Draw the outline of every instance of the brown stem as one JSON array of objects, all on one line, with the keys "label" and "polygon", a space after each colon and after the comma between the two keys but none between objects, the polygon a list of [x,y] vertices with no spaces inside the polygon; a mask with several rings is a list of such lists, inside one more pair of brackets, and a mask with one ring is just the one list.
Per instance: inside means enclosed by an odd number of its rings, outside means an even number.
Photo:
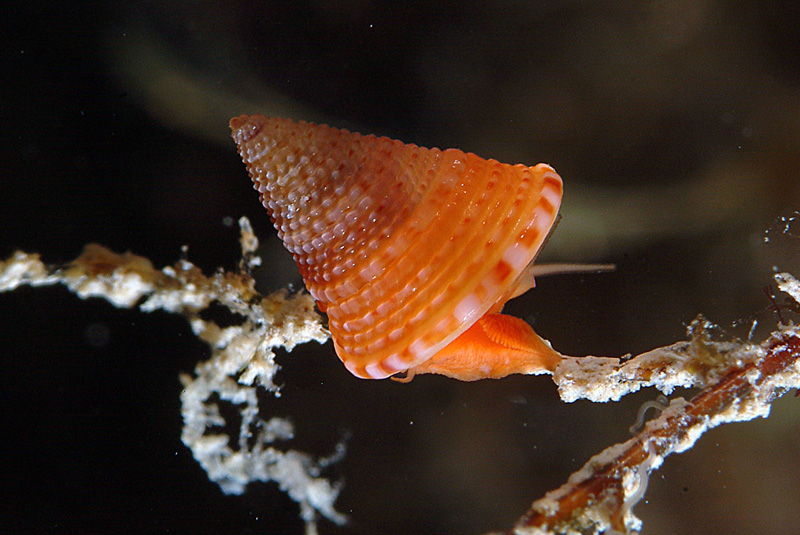
[{"label": "brown stem", "polygon": [[[774,335],[765,345],[766,353],[761,359],[730,369],[720,380],[704,389],[688,403],[676,399],[660,418],[650,422],[637,436],[625,443],[607,450],[589,461],[579,473],[570,478],[570,482],[536,502],[508,534],[515,535],[530,533],[564,533],[570,530],[580,533],[601,533],[610,528],[617,532],[627,533],[638,525],[638,520],[629,515],[631,507],[642,495],[635,490],[636,499],[632,500],[623,477],[632,473],[643,479],[667,455],[688,449],[704,430],[724,422],[742,420],[765,414],[770,402],[782,394],[787,385],[777,376],[792,369],[800,358],[800,335],[788,330]],[[796,379],[790,386],[796,386]]]}]

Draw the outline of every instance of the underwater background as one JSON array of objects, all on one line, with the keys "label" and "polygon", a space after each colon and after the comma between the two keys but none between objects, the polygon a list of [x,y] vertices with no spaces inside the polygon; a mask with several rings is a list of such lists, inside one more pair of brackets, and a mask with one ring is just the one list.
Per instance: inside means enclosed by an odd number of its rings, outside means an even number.
[{"label": "underwater background", "polygon": [[[541,278],[536,289],[506,306],[567,355],[632,355],[684,339],[686,325],[701,313],[733,337],[762,339],[778,322],[769,295],[773,265],[800,276],[800,154],[800,10],[794,2],[688,0],[627,2],[346,2],[7,2],[1,8],[3,69],[0,90],[0,259],[17,249],[40,253],[47,263],[69,262],[90,242],[146,256],[158,267],[176,262],[187,244],[189,259],[207,272],[235,268],[239,259],[237,219],[246,214],[263,242],[264,268],[256,273],[262,292],[303,284],[289,255],[280,244],[229,137],[228,118],[243,113],[262,113],[330,124],[426,146],[455,147],[510,163],[550,163],[565,180],[562,219],[540,257],[543,262],[614,262],[616,272]],[[243,496],[225,496],[207,477],[180,440],[180,372],[189,372],[210,353],[181,317],[116,309],[102,300],[81,301],[61,287],[0,293],[0,405],[2,441],[0,533],[302,533],[297,505],[272,484],[253,484]],[[331,346],[311,343],[279,356],[281,398],[263,397],[263,413],[291,417],[298,431],[292,447],[324,456],[347,437],[348,455],[327,476],[346,483],[336,507],[351,517],[347,527],[320,522],[321,534],[483,533],[509,529],[532,501],[560,485],[594,453],[627,439],[639,406],[657,395],[647,390],[615,404],[563,403],[546,377],[517,377],[469,384],[426,375],[406,384],[357,380],[340,364]],[[634,508],[648,534],[799,533],[800,412],[797,399],[789,395],[775,404],[771,418],[715,429],[653,474],[646,498]]]}]

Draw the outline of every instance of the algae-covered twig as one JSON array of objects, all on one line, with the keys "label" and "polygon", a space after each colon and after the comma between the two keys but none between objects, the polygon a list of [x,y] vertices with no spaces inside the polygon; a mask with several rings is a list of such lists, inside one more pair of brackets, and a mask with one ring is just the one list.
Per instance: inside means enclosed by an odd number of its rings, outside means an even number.
[{"label": "algae-covered twig", "polygon": [[[781,325],[764,343],[757,345],[740,341],[713,342],[706,335],[707,331],[696,324],[691,341],[655,350],[621,363],[606,362],[594,379],[576,382],[586,388],[584,397],[571,381],[567,392],[571,400],[583,397],[598,400],[615,399],[647,383],[668,392],[676,386],[704,386],[700,393],[688,402],[682,398],[673,399],[657,418],[648,422],[643,429],[627,442],[610,447],[592,458],[562,486],[537,500],[508,535],[558,534],[635,533],[641,529],[641,522],[632,512],[632,508],[644,495],[650,473],[659,467],[668,455],[689,450],[707,430],[722,424],[769,416],[771,403],[786,392],[800,387],[800,331],[794,326]],[[774,276],[780,288],[797,300],[800,295],[800,283],[787,272]],[[681,376],[680,382],[667,380],[670,370]],[[609,394],[602,399],[598,392]]]},{"label": "algae-covered twig", "polygon": [[[181,397],[183,422],[182,440],[213,481],[227,494],[240,494],[252,481],[273,481],[299,504],[308,535],[316,532],[316,520],[319,514],[341,525],[346,519],[333,508],[340,486],[319,475],[326,464],[343,456],[343,444],[330,458],[319,460],[298,450],[274,448],[275,441],[289,441],[294,435],[294,425],[287,419],[260,415],[256,388],[263,388],[278,396],[279,392],[273,378],[278,368],[273,350],[281,346],[289,351],[297,345],[311,341],[324,342],[328,337],[311,297],[306,292],[290,296],[284,290],[265,297],[256,292],[249,269],[260,262],[254,253],[259,243],[245,217],[240,222],[243,259],[240,272],[217,271],[210,277],[190,262],[183,260],[159,270],[146,258],[130,253],[118,254],[97,244],[88,244],[78,258],[64,266],[46,266],[37,255],[18,251],[5,261],[0,261],[0,291],[10,291],[22,285],[38,286],[62,284],[82,298],[100,297],[121,308],[137,307],[144,312],[160,310],[183,315],[189,322],[194,333],[211,347],[211,359],[197,365],[193,373],[180,376],[184,387]],[[223,328],[200,314],[215,302],[242,318],[241,323]],[[239,417],[238,438],[234,440],[224,432],[226,422],[215,398],[232,406]]]},{"label": "algae-covered twig", "polygon": [[[261,262],[255,253],[259,243],[246,219],[240,220],[243,258],[239,272],[218,271],[209,277],[186,259],[158,270],[145,258],[130,253],[118,254],[98,245],[88,245],[80,257],[63,266],[46,266],[37,255],[18,252],[0,263],[0,291],[10,291],[22,285],[38,286],[62,284],[82,298],[101,297],[118,307],[168,311],[186,316],[195,334],[211,346],[212,358],[197,365],[193,374],[182,374],[182,439],[212,480],[226,493],[241,494],[251,481],[273,481],[299,504],[307,535],[316,533],[318,515],[342,525],[346,518],[333,508],[341,486],[321,476],[324,467],[342,457],[345,448],[341,443],[330,457],[321,460],[296,450],[276,447],[276,441],[291,441],[296,430],[288,419],[261,415],[256,392],[261,387],[279,396],[274,377],[278,368],[273,350],[311,341],[324,342],[328,337],[310,295],[302,293],[290,296],[284,290],[265,297],[257,292],[249,272]],[[595,456],[564,485],[536,501],[510,532],[516,535],[540,533],[632,533],[642,528],[631,509],[644,495],[650,473],[661,465],[666,456],[689,449],[704,432],[720,424],[768,416],[771,402],[785,392],[800,387],[800,331],[791,325],[781,325],[763,344],[737,340],[715,340],[713,324],[700,317],[689,326],[689,339],[633,357],[615,358],[599,357],[565,358],[552,375],[563,400],[615,401],[644,387],[655,387],[668,395],[681,386],[702,389],[690,402],[676,397],[632,438]],[[223,328],[200,314],[215,302],[241,317],[241,323]],[[800,303],[800,282],[787,272],[775,275],[779,288]],[[234,439],[223,431],[232,427],[219,403],[233,405],[239,420]]]}]

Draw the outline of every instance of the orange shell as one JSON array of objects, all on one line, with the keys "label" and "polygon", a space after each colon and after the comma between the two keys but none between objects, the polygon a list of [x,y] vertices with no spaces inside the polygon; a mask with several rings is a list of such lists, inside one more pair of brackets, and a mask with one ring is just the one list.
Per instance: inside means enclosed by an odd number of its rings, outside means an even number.
[{"label": "orange shell", "polygon": [[383,137],[365,136],[336,128],[256,115],[231,119],[232,136],[262,201],[287,249],[293,254],[308,290],[328,316],[335,350],[347,369],[360,378],[383,378],[425,362],[491,310],[496,312],[515,293],[517,280],[539,251],[555,220],[562,196],[562,180],[552,168],[542,163],[534,167],[504,164],[455,149],[428,149]]}]

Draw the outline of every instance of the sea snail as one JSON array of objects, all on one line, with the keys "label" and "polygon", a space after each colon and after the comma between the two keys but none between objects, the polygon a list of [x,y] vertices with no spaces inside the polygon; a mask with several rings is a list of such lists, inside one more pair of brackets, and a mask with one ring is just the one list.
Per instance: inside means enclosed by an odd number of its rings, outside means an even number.
[{"label": "sea snail", "polygon": [[409,374],[437,373],[463,380],[501,377],[515,373],[542,373],[554,370],[562,356],[520,319],[499,313],[506,301],[534,287],[532,263],[554,224],[562,196],[562,179],[549,165],[508,165],[457,150],[428,149],[390,139],[286,119],[244,115],[230,120],[232,135],[251,178],[286,248],[292,253],[308,290],[327,317],[335,351],[348,370],[358,377],[380,379],[405,371]]}]

